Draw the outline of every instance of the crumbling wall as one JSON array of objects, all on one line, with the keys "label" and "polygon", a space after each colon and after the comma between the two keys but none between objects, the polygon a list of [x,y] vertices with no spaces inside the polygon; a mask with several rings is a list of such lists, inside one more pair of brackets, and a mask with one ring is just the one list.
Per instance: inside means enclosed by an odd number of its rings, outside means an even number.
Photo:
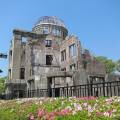
[{"label": "crumbling wall", "polygon": [[[67,39],[63,41],[61,45],[60,51],[66,50],[66,60],[65,61],[61,61],[61,68],[62,68],[66,67],[66,71],[69,71],[70,69],[70,65],[75,64],[75,69],[76,71],[79,67],[79,70],[82,63],[81,58],[81,52],[80,54],[81,50],[81,46],[80,42],[77,37],[73,35],[74,36],[70,36],[66,38]],[[75,50],[76,54],[76,55],[71,57],[70,54],[70,46],[72,45],[75,44],[76,52]]]},{"label": "crumbling wall", "polygon": [[87,84],[88,75],[87,74],[85,70],[83,69],[78,70],[80,71],[74,71],[73,78],[73,83],[74,85],[78,85]]},{"label": "crumbling wall", "polygon": [[87,68],[87,73],[90,74],[96,75],[94,74],[99,75],[104,75],[104,77],[106,73],[105,68],[105,66],[103,65],[104,64],[98,61],[94,58],[92,58],[94,59],[89,62],[91,63],[88,63]]}]

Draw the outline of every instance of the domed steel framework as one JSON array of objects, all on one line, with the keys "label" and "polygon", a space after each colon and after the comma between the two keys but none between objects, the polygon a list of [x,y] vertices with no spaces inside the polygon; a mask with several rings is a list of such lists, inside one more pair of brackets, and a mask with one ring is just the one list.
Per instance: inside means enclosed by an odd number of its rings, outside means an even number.
[{"label": "domed steel framework", "polygon": [[34,25],[36,26],[44,24],[50,24],[60,26],[66,28],[66,27],[63,21],[59,18],[55,16],[42,16],[44,17],[40,17],[40,18],[36,24]]},{"label": "domed steel framework", "polygon": [[34,32],[38,34],[44,34],[48,35],[49,34],[60,37],[64,39],[66,39],[64,38],[68,35],[68,31],[63,21],[57,17],[53,16],[42,16],[44,17],[40,17],[40,18],[36,24],[34,26],[32,30]]}]

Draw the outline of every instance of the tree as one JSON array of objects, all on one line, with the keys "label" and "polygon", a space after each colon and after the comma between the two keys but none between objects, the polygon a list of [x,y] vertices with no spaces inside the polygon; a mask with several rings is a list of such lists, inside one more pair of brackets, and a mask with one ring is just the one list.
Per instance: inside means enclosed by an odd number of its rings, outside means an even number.
[{"label": "tree", "polygon": [[119,59],[116,63],[116,70],[120,72],[120,61]]},{"label": "tree", "polygon": [[106,58],[108,57],[100,56],[99,56],[95,58],[97,59],[97,60],[103,63],[104,63],[106,71],[106,73],[112,73],[110,72],[114,71],[116,65],[115,62],[114,62],[110,59]]},{"label": "tree", "polygon": [[6,79],[8,78],[6,77],[0,77],[0,93],[4,92],[5,90],[5,84],[4,84]]}]

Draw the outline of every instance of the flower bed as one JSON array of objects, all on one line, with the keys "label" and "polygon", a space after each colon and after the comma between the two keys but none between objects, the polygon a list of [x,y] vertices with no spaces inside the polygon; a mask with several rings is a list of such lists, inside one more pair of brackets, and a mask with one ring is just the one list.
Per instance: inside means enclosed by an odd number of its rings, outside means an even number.
[{"label": "flower bed", "polygon": [[100,98],[90,97],[78,98],[72,97],[70,98],[28,98],[22,99],[10,100],[6,101],[0,100],[0,120],[120,120],[120,97],[104,98]]}]

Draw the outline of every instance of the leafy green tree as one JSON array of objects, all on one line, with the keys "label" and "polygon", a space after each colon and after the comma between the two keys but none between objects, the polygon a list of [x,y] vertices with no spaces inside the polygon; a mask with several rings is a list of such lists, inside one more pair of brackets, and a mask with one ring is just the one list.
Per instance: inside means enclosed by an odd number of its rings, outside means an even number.
[{"label": "leafy green tree", "polygon": [[103,63],[104,63],[106,71],[106,73],[112,73],[110,72],[114,71],[116,65],[115,62],[114,62],[110,59],[106,58],[108,57],[100,56],[99,56],[95,58],[97,59],[97,60]]},{"label": "leafy green tree", "polygon": [[4,92],[5,90],[5,84],[4,84],[6,79],[8,78],[6,77],[0,77],[0,93]]},{"label": "leafy green tree", "polygon": [[119,59],[116,63],[116,70],[120,72],[120,61]]}]

